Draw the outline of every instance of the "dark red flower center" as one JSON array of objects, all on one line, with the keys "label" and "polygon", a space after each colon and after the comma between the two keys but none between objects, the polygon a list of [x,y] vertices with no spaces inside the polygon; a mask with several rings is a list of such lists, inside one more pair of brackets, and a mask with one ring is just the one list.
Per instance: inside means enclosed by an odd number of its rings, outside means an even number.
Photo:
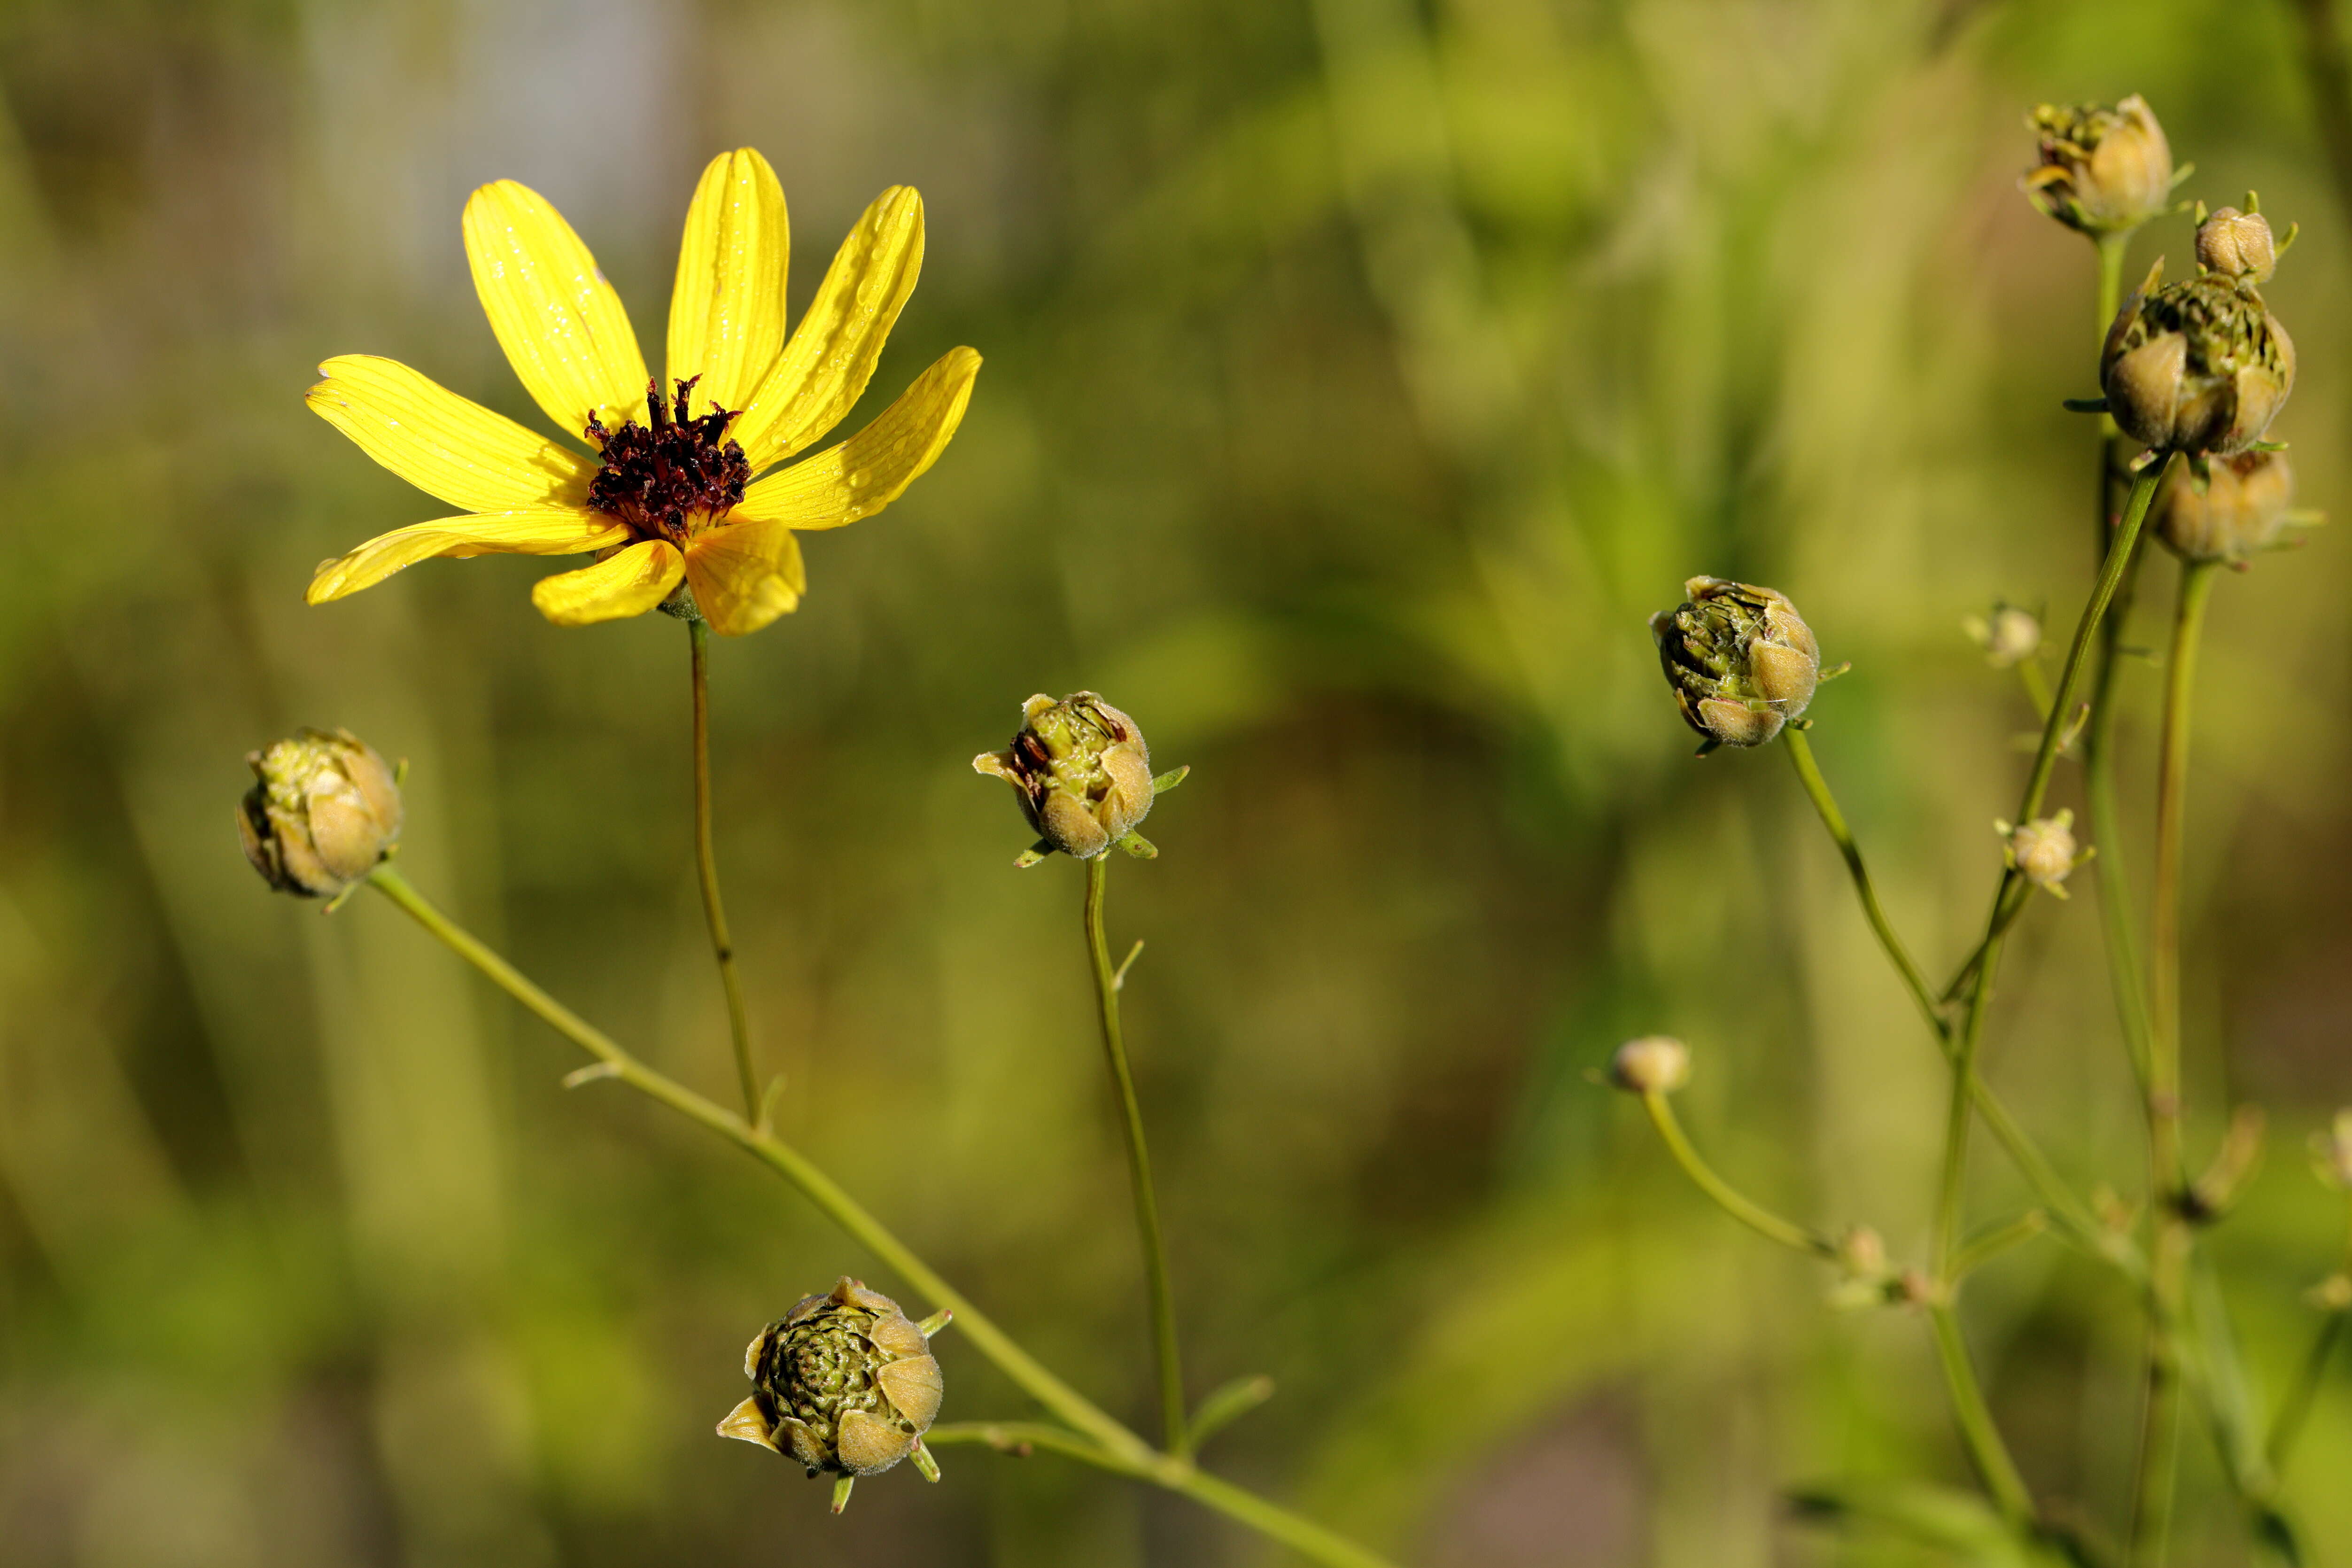
[{"label": "dark red flower center", "polygon": [[674,407],[666,407],[656,382],[648,381],[649,425],[627,419],[617,431],[607,430],[593,415],[584,434],[601,451],[604,465],[589,486],[588,503],[628,525],[642,537],[684,542],[698,521],[719,516],[742,500],[751,470],[740,444],[725,437],[725,431],[739,412],[716,407],[700,417],[688,417],[688,395],[699,377],[677,381]]}]

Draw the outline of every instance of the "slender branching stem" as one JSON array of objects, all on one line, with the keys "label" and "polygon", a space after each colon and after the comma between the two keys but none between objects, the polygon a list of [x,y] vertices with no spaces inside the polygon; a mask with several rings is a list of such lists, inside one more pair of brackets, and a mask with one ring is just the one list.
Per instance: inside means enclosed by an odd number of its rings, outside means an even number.
[{"label": "slender branching stem", "polygon": [[1927,1310],[1957,1425],[1972,1462],[2000,1511],[2011,1527],[2022,1531],[2031,1526],[2035,1511],[2031,1491],[2000,1437],[1977,1377],[1955,1313],[1948,1300],[1931,1303]]},{"label": "slender branching stem", "polygon": [[1090,956],[1107,1064],[1120,1112],[1137,1226],[1147,1275],[1150,1319],[1166,1444],[1171,1453],[1188,1453],[1185,1405],[1169,1268],[1137,1091],[1123,1041],[1119,1001],[1119,976],[1112,962],[1103,922],[1108,855],[1105,853],[1087,861],[1083,912],[1084,933]]},{"label": "slender branching stem", "polygon": [[692,733],[696,847],[700,889],[710,941],[726,995],[734,1058],[747,1119],[761,1117],[761,1096],[752,1055],[748,1015],[719,889],[713,841],[709,734],[708,624],[698,615],[688,619],[691,655]]},{"label": "slender branching stem", "polygon": [[1699,1155],[1680,1125],[1665,1092],[1654,1089],[1642,1092],[1643,1104],[1670,1153],[1694,1184],[1732,1217],[1769,1240],[1817,1258],[1835,1259],[1839,1249],[1832,1238],[1778,1215],[1746,1197],[1713,1171]]},{"label": "slender branching stem", "polygon": [[1783,730],[1784,747],[1801,784],[1845,863],[1867,920],[1885,954],[1908,990],[1931,1032],[1941,1041],[1948,1037],[1948,1027],[1927,979],[1893,927],[1878,898],[1859,847],[1815,760],[1806,734],[1798,728]]},{"label": "slender branching stem", "polygon": [[[1937,1043],[1948,1057],[1951,1047],[1949,1025],[1917,966],[1881,906],[1859,847],[1801,731],[1782,731],[1799,780],[1844,860],[1869,923]],[[2066,1238],[2091,1254],[2121,1264],[2130,1273],[2136,1261],[2117,1253],[2114,1239],[2104,1232],[2081,1199],[2075,1196],[1992,1089],[1979,1076],[1972,1083],[1976,1110],[2047,1206]],[[2012,918],[2029,889],[2022,889],[2012,900],[2008,918]],[[1957,996],[1961,983],[1957,980],[1947,995]]]},{"label": "slender branching stem", "polygon": [[[952,1310],[958,1334],[1068,1428],[1015,1424],[1007,1430],[1028,1432],[1029,1441],[1188,1497],[1329,1568],[1390,1568],[1385,1560],[1262,1498],[1199,1470],[1187,1456],[1159,1451],[1037,1362],[804,1155],[761,1128],[647,1066],[530,981],[500,955],[448,919],[387,864],[373,872],[369,884],[533,1014],[597,1059],[588,1074],[615,1080],[680,1113],[740,1148],[780,1175],[932,1306]],[[950,1427],[945,1441],[961,1439],[966,1428]]]},{"label": "slender branching stem", "polygon": [[2188,752],[2197,654],[2215,570],[2212,562],[2184,563],[2168,663],[2157,804],[2157,842],[2150,935],[2150,1026],[2145,1100],[2149,1131],[2150,1199],[2156,1230],[2150,1276],[2151,1311],[2145,1419],[2133,1536],[2134,1563],[2155,1568],[2165,1561],[2174,1500],[2183,1387],[2191,1236],[2184,1205],[2187,1178],[2181,1136],[2180,912]]},{"label": "slender branching stem", "polygon": [[[2352,1306],[2338,1298],[2324,1306],[2325,1316],[2292,1384],[2284,1393],[2268,1435],[2264,1451],[2273,1478],[2280,1478],[2309,1414],[2332,1354],[2352,1320]],[[2345,1247],[2336,1279],[2352,1288],[2352,1226],[2347,1226]],[[2347,1205],[2347,1220],[2352,1220],[2352,1205]]]},{"label": "slender branching stem", "polygon": [[[2146,464],[2136,478],[2091,595],[2075,629],[2037,752],[2013,819],[2022,824],[2039,815],[2046,798],[2060,747],[2090,649],[2131,559],[2157,489],[2173,458],[2168,453]],[[1946,1277],[1962,1234],[1960,1226],[1976,1058],[2002,946],[1999,933],[2009,901],[2022,879],[2013,867],[2000,879],[1987,923],[1988,937],[1971,984],[1958,1034],[1935,1228],[1937,1278]]]}]

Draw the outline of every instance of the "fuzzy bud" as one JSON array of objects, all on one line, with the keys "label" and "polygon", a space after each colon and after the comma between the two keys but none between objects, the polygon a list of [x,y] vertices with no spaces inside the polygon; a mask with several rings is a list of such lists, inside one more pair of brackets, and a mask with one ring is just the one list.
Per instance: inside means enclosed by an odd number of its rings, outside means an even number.
[{"label": "fuzzy bud", "polygon": [[1683,1042],[1671,1037],[1653,1036],[1635,1038],[1620,1046],[1612,1057],[1610,1068],[1610,1080],[1614,1087],[1634,1094],[1670,1093],[1683,1086],[1689,1075],[1689,1053]]},{"label": "fuzzy bud", "polygon": [[328,899],[341,893],[384,859],[399,838],[404,811],[394,774],[378,753],[346,731],[324,731],[308,728],[247,757],[257,781],[240,804],[238,826],[247,857],[273,889],[299,896]]},{"label": "fuzzy bud", "polygon": [[1685,721],[1706,740],[1702,752],[1721,744],[1747,747],[1767,743],[1809,706],[1820,679],[1820,655],[1814,636],[1787,598],[1775,590],[1699,575],[1685,583],[1689,601],[1675,611],[1657,614],[1650,622],[1664,669]]},{"label": "fuzzy bud", "polygon": [[893,1300],[845,1276],[830,1292],[806,1297],[750,1342],[744,1369],[756,1389],[717,1426],[719,1435],[759,1444],[799,1461],[812,1478],[825,1472],[854,1478],[884,1472],[911,1455],[929,1477],[936,1474],[921,1442],[942,1402],[940,1366],[929,1352],[927,1328],[909,1320]]},{"label": "fuzzy bud", "polygon": [[2148,526],[2166,545],[2185,560],[2242,563],[2274,545],[2285,528],[2294,491],[2292,469],[2285,454],[2275,451],[2251,451],[2210,463],[2202,486],[2187,469],[2177,468],[2167,479],[2154,504]]},{"label": "fuzzy bud", "polygon": [[2203,218],[2196,232],[2196,252],[2200,268],[2230,278],[2245,278],[2257,284],[2267,281],[2275,271],[2278,246],[2267,219],[2262,214],[2224,206]]},{"label": "fuzzy bud", "polygon": [[2001,601],[1995,604],[1988,616],[1970,616],[1962,624],[1969,636],[1985,651],[1989,662],[1996,668],[2010,668],[2033,657],[2040,647],[2043,632],[2039,619],[2030,612]]},{"label": "fuzzy bud", "polygon": [[973,762],[974,771],[1006,780],[1013,785],[1027,820],[1045,845],[1083,860],[1099,857],[1139,826],[1152,807],[1154,786],[1147,742],[1132,720],[1092,692],[1079,691],[1058,701],[1040,693],[1024,704],[1024,724],[1006,752],[981,753]]},{"label": "fuzzy bud", "polygon": [[2063,808],[2054,816],[2036,818],[2014,826],[2005,822],[1996,823],[1996,830],[2005,837],[2005,860],[2030,882],[2063,898],[2063,882],[2079,862],[2076,841],[2072,830],[2073,812]]},{"label": "fuzzy bud", "polygon": [[2251,286],[2214,272],[2169,285],[2160,284],[2160,259],[2117,316],[2108,333],[2102,358],[2102,380],[2110,412],[2123,432],[2153,449],[2228,456],[2245,451],[2261,440],[2293,390],[2296,356],[2290,338]]},{"label": "fuzzy bud", "polygon": [[2174,174],[2172,157],[2162,129],[2142,98],[2134,94],[2116,105],[2041,106],[2028,119],[2037,134],[2040,162],[2021,181],[2024,190],[2037,209],[2072,228],[2092,236],[2128,232],[2161,214],[2169,204]]}]

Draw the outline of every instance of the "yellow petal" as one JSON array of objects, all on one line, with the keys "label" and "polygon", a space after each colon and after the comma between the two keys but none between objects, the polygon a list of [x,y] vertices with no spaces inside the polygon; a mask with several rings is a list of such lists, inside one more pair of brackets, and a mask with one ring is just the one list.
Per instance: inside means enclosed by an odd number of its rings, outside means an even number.
[{"label": "yellow petal", "polygon": [[924,248],[923,206],[916,190],[895,185],[875,200],[840,247],[814,297],[779,359],[730,432],[742,446],[754,472],[814,442],[839,423],[860,398],[878,361],[892,325],[917,282]]},{"label": "yellow petal", "polygon": [[562,430],[578,437],[593,414],[612,428],[629,416],[644,420],[648,374],[619,298],[564,218],[538,194],[512,181],[499,181],[477,189],[466,206],[462,228],[474,281],[495,333],[524,386]]},{"label": "yellow petal", "polygon": [[668,374],[672,381],[699,375],[695,404],[740,410],[774,364],[784,340],[788,224],[785,197],[773,170],[758,152],[748,148],[719,155],[706,168],[694,195],[682,240],[670,311],[667,342]]},{"label": "yellow petal", "polygon": [[969,347],[958,347],[938,361],[870,425],[851,438],[751,485],[732,515],[740,519],[781,521],[799,531],[826,530],[874,515],[900,495],[943,451],[962,417],[982,358]]},{"label": "yellow petal", "polygon": [[583,504],[596,466],[590,460],[437,384],[416,371],[392,360],[362,354],[332,358],[319,368],[325,378],[305,395],[309,406],[350,437],[378,463],[442,500],[477,511]]},{"label": "yellow petal", "polygon": [[532,602],[549,620],[558,625],[575,626],[637,616],[656,607],[677,584],[685,567],[678,551],[667,542],[655,539],[630,545],[596,564],[541,580],[532,590]]},{"label": "yellow petal", "polygon": [[579,508],[547,508],[449,518],[404,528],[374,538],[343,557],[321,563],[307,594],[308,602],[316,605],[367,588],[407,566],[434,556],[462,558],[488,553],[556,554],[587,552],[626,542],[628,530],[602,514]]},{"label": "yellow petal", "polygon": [[795,608],[805,589],[804,569],[797,543],[789,529],[779,521],[733,521],[697,538],[686,549],[686,573],[698,608],[717,633],[738,637],[759,629]]}]

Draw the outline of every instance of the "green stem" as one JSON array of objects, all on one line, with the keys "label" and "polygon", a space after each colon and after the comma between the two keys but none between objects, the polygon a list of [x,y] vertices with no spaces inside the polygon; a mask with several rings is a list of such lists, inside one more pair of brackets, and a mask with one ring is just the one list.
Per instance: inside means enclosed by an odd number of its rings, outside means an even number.
[{"label": "green stem", "polygon": [[[1970,988],[1955,1052],[1935,1233],[1937,1278],[1946,1278],[1962,1233],[1960,1222],[1977,1054],[2002,946],[2000,931],[2007,901],[2022,878],[2012,867],[2001,877],[1987,923],[1988,938]],[[2147,463],[2137,475],[2091,595],[2075,629],[2036,756],[2013,820],[2023,824],[2038,816],[2046,797],[2059,749],[2089,649],[2121,582],[2158,486],[2174,457],[2167,453]]]},{"label": "green stem", "polygon": [[752,1054],[748,1015],[719,890],[712,830],[709,734],[708,658],[709,624],[697,615],[688,620],[691,654],[692,729],[696,847],[701,894],[713,952],[720,973],[728,1007],[733,1052],[747,1118],[760,1118],[761,1099]]},{"label": "green stem", "polygon": [[2133,1536],[2135,1563],[2156,1568],[2166,1560],[2176,1484],[2191,1237],[2183,1205],[2187,1178],[2181,1137],[2180,1005],[2180,889],[2185,837],[2185,788],[2196,658],[2216,564],[2184,563],[2168,658],[2157,799],[2157,842],[2150,939],[2150,1026],[2145,1101],[2149,1130],[2150,1192],[2156,1228],[2150,1279],[2151,1316],[2146,1412]]},{"label": "green stem", "polygon": [[1762,1208],[1729,1185],[1706,1164],[1690,1142],[1673,1110],[1665,1092],[1651,1089],[1641,1093],[1645,1110],[1672,1156],[1696,1186],[1731,1216],[1769,1240],[1818,1258],[1835,1260],[1839,1250],[1834,1241]]},{"label": "green stem", "polygon": [[1166,1445],[1171,1453],[1188,1453],[1185,1406],[1170,1274],[1137,1091],[1124,1045],[1118,998],[1120,984],[1107,942],[1103,918],[1108,858],[1106,853],[1087,861],[1083,914],[1085,935],[1090,955],[1106,1058],[1119,1107],[1129,1163],[1136,1223],[1144,1259]]},{"label": "green stem", "polygon": [[1790,727],[1782,731],[1785,748],[1801,783],[1844,861],[1867,919],[1885,952],[1905,984],[1929,1028],[1941,1040],[1948,1037],[1948,1028],[1925,976],[1893,928],[1876,893],[1858,846],[1814,758],[1805,732]]},{"label": "green stem", "polygon": [[1952,1307],[1946,1301],[1937,1301],[1927,1309],[1955,1418],[1973,1464],[2006,1521],[2021,1531],[2030,1528],[2035,1512],[2031,1492],[2001,1439],[1980,1387]]},{"label": "green stem", "polygon": [[[2146,1084],[2149,1029],[2122,833],[2115,758],[2122,649],[2144,550],[2136,550],[2127,563],[2113,606],[2101,629],[2099,662],[2094,678],[2090,717],[2082,742],[2090,842],[2100,848],[2094,868],[2101,912],[2103,940],[2111,986],[2126,1051],[2144,1091]],[[2111,415],[2102,414],[2097,422],[2095,524],[2095,549],[2103,555],[2109,545],[2118,498],[2117,468],[2125,446]],[[2109,235],[2097,239],[2099,279],[2097,340],[2102,346],[2120,303],[2123,265],[2129,236]]]},{"label": "green stem", "polygon": [[2328,1310],[2277,1411],[2264,1449],[2273,1477],[2283,1478],[2288,1458],[2303,1429],[2323,1380],[2327,1364],[2352,1313],[2339,1308]]},{"label": "green stem", "polygon": [[1187,1457],[1159,1451],[1039,1363],[810,1161],[770,1133],[644,1064],[530,981],[507,961],[444,915],[387,864],[372,873],[370,883],[446,945],[540,1018],[598,1060],[597,1075],[617,1080],[720,1135],[782,1175],[840,1228],[911,1286],[929,1305],[952,1310],[959,1335],[1078,1436],[1073,1440],[1057,1436],[1046,1446],[1192,1499],[1330,1568],[1389,1568],[1384,1560],[1315,1524],[1253,1494],[1201,1472]]}]

